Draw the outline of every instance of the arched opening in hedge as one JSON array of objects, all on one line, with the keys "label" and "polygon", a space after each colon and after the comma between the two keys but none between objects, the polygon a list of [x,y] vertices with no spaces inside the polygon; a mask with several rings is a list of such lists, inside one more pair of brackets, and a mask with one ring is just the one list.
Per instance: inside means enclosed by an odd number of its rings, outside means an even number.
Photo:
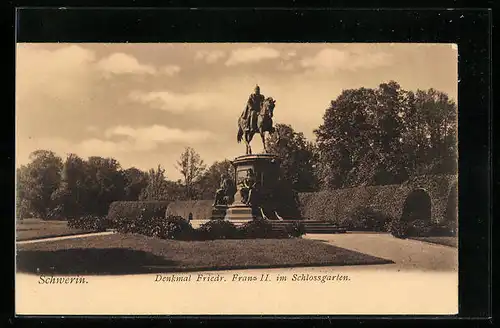
[{"label": "arched opening in hedge", "polygon": [[444,218],[447,223],[456,223],[458,219],[458,188],[457,183],[455,183],[450,190],[447,201],[445,216]]},{"label": "arched opening in hedge", "polygon": [[422,220],[430,222],[432,215],[432,206],[431,199],[428,193],[423,189],[416,189],[411,192],[407,197],[404,203],[403,208],[402,217],[401,219],[405,221]]}]

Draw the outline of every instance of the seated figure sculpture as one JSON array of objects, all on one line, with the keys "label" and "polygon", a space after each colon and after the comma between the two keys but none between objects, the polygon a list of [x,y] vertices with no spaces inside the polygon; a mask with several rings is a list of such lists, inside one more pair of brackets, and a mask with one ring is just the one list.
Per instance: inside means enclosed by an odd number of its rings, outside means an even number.
[{"label": "seated figure sculpture", "polygon": [[256,188],[256,182],[255,175],[252,169],[247,170],[247,175],[244,180],[243,178],[242,184],[240,189],[240,193],[242,198],[242,202],[247,205],[251,206],[255,198]]},{"label": "seated figure sculpture", "polygon": [[227,205],[232,202],[232,194],[230,194],[235,192],[232,189],[233,184],[231,180],[226,176],[222,176],[220,184],[220,188],[216,190],[215,200],[212,206],[214,207]]}]

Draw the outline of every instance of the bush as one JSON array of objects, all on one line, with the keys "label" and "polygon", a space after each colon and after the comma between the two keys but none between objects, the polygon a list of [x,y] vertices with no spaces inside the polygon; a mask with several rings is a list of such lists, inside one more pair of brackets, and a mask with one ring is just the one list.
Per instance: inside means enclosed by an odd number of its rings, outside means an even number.
[{"label": "bush", "polygon": [[239,229],[241,235],[245,238],[267,238],[273,234],[273,229],[272,224],[268,221],[260,218],[256,218],[243,224]]},{"label": "bush", "polygon": [[407,227],[406,235],[411,237],[428,236],[432,233],[433,225],[429,222],[424,220],[418,219],[408,222]]},{"label": "bush", "polygon": [[[165,212],[169,203],[168,201],[115,201],[110,205],[107,217],[116,227],[131,224],[130,220],[136,220],[141,215],[146,216],[150,218],[155,217],[165,217]],[[125,222],[119,222],[121,221],[127,221]]]},{"label": "bush", "polygon": [[458,229],[457,220],[450,220],[445,223],[445,227],[446,227],[448,232],[449,232],[451,236],[456,236],[458,231]]},{"label": "bush", "polygon": [[407,221],[395,220],[390,222],[388,226],[388,231],[394,236],[400,238],[414,237],[435,236],[453,236],[453,232],[445,225],[437,225],[425,220],[417,219],[419,220]]},{"label": "bush", "polygon": [[108,229],[112,229],[113,227],[113,225],[111,221],[106,217],[97,217],[97,218],[94,222],[94,230],[99,231],[105,231]]},{"label": "bush", "polygon": [[239,229],[235,225],[229,221],[220,219],[211,220],[201,225],[197,230],[197,237],[201,239],[235,239],[241,237]]},{"label": "bush", "polygon": [[456,222],[446,222],[446,223],[433,226],[430,232],[430,235],[435,236],[456,236],[457,229],[457,225]]},{"label": "bush", "polygon": [[164,239],[173,239],[182,240],[195,239],[195,231],[189,222],[183,218],[179,216],[170,216],[166,218],[158,218],[158,224],[154,226],[155,228],[153,235],[153,237],[158,237]]},{"label": "bush", "polygon": [[399,220],[391,220],[386,222],[385,230],[393,235],[394,237],[399,238],[406,238],[407,236],[407,222]]},{"label": "bush", "polygon": [[141,234],[146,236],[164,239],[188,239],[193,237],[194,230],[189,222],[180,216],[170,216],[158,215],[158,212],[154,209],[142,208],[139,212],[139,216],[136,218],[130,218],[124,217],[115,221],[115,226],[118,232],[125,233],[134,233]]},{"label": "bush", "polygon": [[306,232],[305,225],[301,222],[296,221],[291,224],[286,226],[286,231],[289,237],[293,237],[297,238],[303,236]]},{"label": "bush", "polygon": [[358,207],[348,214],[348,217],[346,227],[351,230],[373,231],[376,232],[387,231],[387,223],[391,218],[387,215],[377,211],[371,208],[365,207]]},{"label": "bush", "polygon": [[107,218],[96,215],[86,215],[81,217],[70,218],[67,223],[69,228],[78,229],[89,231],[104,231],[112,227],[111,222]]}]

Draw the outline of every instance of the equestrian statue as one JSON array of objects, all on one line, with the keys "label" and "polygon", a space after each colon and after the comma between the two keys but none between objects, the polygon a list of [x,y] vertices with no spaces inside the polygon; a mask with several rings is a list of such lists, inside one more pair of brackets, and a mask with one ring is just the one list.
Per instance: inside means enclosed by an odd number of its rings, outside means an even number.
[{"label": "equestrian statue", "polygon": [[243,140],[246,145],[246,155],[252,154],[250,143],[252,141],[254,134],[259,133],[263,144],[264,152],[267,153],[265,138],[265,132],[271,133],[275,132],[272,119],[276,101],[271,97],[265,98],[260,92],[260,87],[257,85],[254,90],[254,92],[250,95],[245,108],[238,120],[238,129],[237,140],[239,144]]}]

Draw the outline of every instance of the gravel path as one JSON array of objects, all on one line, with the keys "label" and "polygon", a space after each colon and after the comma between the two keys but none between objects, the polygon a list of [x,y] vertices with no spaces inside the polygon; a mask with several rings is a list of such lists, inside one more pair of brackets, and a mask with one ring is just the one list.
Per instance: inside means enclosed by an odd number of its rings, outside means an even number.
[{"label": "gravel path", "polygon": [[43,238],[21,241],[17,241],[18,246],[19,245],[26,244],[38,243],[52,241],[56,241],[68,239],[82,238],[95,236],[99,236],[113,234],[116,232],[108,231],[106,232],[88,233],[75,235],[71,235],[55,237]]},{"label": "gravel path", "polygon": [[411,269],[427,271],[427,270],[440,271],[458,271],[458,249],[446,246],[427,243],[409,239],[399,239],[394,237],[389,234],[376,234],[349,233],[345,234],[307,234],[305,238],[321,240],[333,245],[394,261],[395,264],[384,266],[399,269]]}]

